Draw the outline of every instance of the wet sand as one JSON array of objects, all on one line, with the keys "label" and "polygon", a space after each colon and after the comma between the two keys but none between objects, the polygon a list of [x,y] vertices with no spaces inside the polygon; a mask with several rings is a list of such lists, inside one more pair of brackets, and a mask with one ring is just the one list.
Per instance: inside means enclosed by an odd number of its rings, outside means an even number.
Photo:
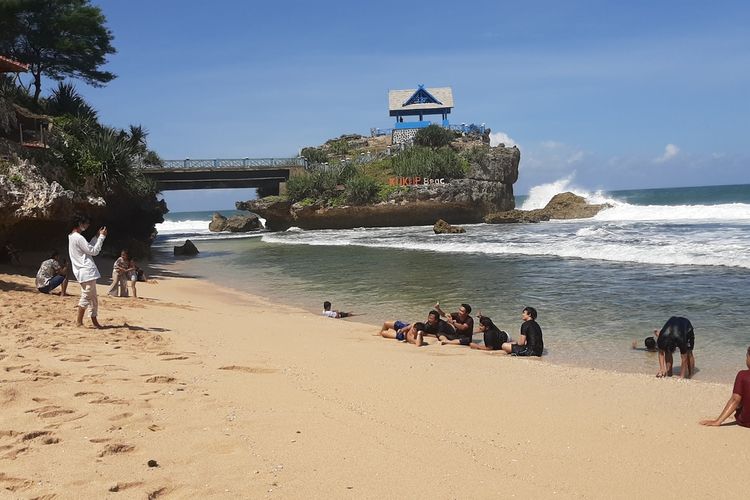
[{"label": "wet sand", "polygon": [[[561,498],[740,498],[750,490],[750,430],[729,424],[721,428],[701,428],[698,419],[717,416],[732,391],[729,384],[657,379],[649,374],[624,374],[471,351],[461,347],[433,345],[420,348],[371,336],[377,328],[350,320],[335,320],[186,277],[162,277],[158,285],[139,284],[140,299],[101,297],[108,287],[99,280],[101,330],[73,327],[79,285],[70,283],[71,298],[37,294],[32,276],[14,274],[5,266],[0,273],[0,495],[15,498],[262,498],[472,498],[476,497]],[[744,368],[744,351],[732,363]]]}]

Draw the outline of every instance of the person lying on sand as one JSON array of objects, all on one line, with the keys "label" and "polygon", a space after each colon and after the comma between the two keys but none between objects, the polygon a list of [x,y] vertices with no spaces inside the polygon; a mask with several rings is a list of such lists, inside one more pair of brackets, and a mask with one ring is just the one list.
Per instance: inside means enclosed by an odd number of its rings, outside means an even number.
[{"label": "person lying on sand", "polygon": [[473,318],[470,316],[471,310],[471,305],[464,303],[461,304],[457,312],[447,315],[440,307],[439,302],[435,304],[434,310],[439,313],[441,317],[446,317],[445,321],[453,328],[454,333],[445,333],[437,336],[443,345],[449,344],[458,345],[468,345],[471,343],[474,326]]},{"label": "person lying on sand", "polygon": [[680,349],[681,357],[680,378],[690,378],[694,372],[695,368],[695,361],[693,353],[694,343],[694,333],[693,326],[687,318],[674,316],[669,318],[660,331],[653,330],[657,337],[657,347],[659,351],[659,371],[655,376],[659,378],[667,376],[671,377],[673,372],[673,358],[672,354],[676,347]]},{"label": "person lying on sand", "polygon": [[60,296],[67,296],[66,292],[68,283],[67,273],[68,269],[66,263],[62,261],[59,253],[56,249],[51,252],[50,258],[42,262],[36,276],[36,286],[40,293],[48,294],[54,290],[61,285]]},{"label": "person lying on sand", "polygon": [[473,342],[469,344],[470,348],[479,350],[492,351],[501,350],[503,344],[510,342],[511,339],[507,333],[499,329],[493,322],[490,317],[484,316],[480,314],[478,332],[483,334],[484,340],[484,344],[478,344]]},{"label": "person lying on sand", "polygon": [[407,332],[411,329],[411,324],[400,320],[396,320],[392,321],[385,321],[382,326],[381,329],[377,335],[379,335],[385,338],[395,339],[401,341],[405,341]]},{"label": "person lying on sand", "polygon": [[440,336],[455,335],[455,329],[444,320],[440,319],[440,313],[436,310],[431,310],[428,314],[427,320],[421,324],[423,328],[417,329],[416,324],[412,325],[410,332],[416,337],[419,333],[421,338],[428,336],[432,336],[439,339]]},{"label": "person lying on sand", "polygon": [[746,365],[749,369],[739,371],[736,376],[732,395],[726,404],[720,415],[715,419],[700,420],[699,424],[707,426],[720,426],[733,412],[735,415],[735,419],[738,425],[745,427],[750,427],[750,347],[748,347],[746,354]]},{"label": "person lying on sand", "polygon": [[334,310],[331,309],[332,305],[330,301],[325,301],[323,304],[324,311],[323,309],[322,315],[327,317],[334,318],[343,318],[350,317],[354,315],[352,312],[346,312]]},{"label": "person lying on sand", "polygon": [[517,343],[506,342],[502,344],[502,349],[505,353],[517,356],[537,356],[541,357],[543,352],[543,338],[542,329],[536,321],[537,315],[536,309],[532,307],[525,307],[522,312],[522,318],[524,322],[521,326],[519,339]]}]

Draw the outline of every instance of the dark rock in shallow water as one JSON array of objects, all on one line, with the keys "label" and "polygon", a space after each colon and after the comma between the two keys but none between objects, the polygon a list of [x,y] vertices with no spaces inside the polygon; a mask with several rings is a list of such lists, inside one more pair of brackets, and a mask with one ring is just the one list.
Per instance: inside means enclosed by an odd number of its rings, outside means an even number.
[{"label": "dark rock in shallow water", "polygon": [[465,233],[465,228],[457,226],[453,226],[448,223],[442,219],[439,219],[434,225],[433,229],[436,234],[446,234]]},{"label": "dark rock in shallow water", "polygon": [[509,211],[492,213],[487,215],[483,220],[487,223],[495,224],[514,223],[537,223],[543,221],[548,221],[550,217],[542,212],[542,210],[535,210],[527,211],[514,209]]},{"label": "dark rock in shallow water", "polygon": [[225,231],[236,232],[245,232],[261,229],[261,224],[258,216],[254,214],[248,215],[238,215],[229,217],[226,221],[226,224],[224,228]]},{"label": "dark rock in shallow water", "polygon": [[197,255],[199,252],[195,245],[188,238],[182,246],[174,246],[174,256],[190,256]]}]

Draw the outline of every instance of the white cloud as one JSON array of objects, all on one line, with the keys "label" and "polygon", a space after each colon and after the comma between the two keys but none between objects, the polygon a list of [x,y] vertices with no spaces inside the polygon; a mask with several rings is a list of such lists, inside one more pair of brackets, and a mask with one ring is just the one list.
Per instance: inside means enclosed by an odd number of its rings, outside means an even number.
[{"label": "white cloud", "polygon": [[569,156],[566,160],[567,164],[571,164],[579,162],[585,157],[585,152],[582,150],[577,150]]},{"label": "white cloud", "polygon": [[546,149],[559,149],[566,145],[564,145],[564,143],[557,141],[552,140],[548,140],[541,143],[542,147]]},{"label": "white cloud", "polygon": [[508,147],[519,146],[517,142],[513,139],[505,132],[495,132],[490,134],[490,145],[494,147],[501,143]]},{"label": "white cloud", "polygon": [[670,143],[665,146],[665,149],[663,154],[653,160],[656,163],[663,163],[668,161],[672,159],[678,155],[680,151],[679,147],[675,145]]}]

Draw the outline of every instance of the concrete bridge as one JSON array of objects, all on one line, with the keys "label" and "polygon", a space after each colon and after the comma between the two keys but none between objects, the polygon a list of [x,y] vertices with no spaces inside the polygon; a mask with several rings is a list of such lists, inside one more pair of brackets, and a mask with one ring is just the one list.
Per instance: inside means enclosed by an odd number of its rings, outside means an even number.
[{"label": "concrete bridge", "polygon": [[140,169],[145,175],[155,180],[160,191],[195,189],[241,188],[264,188],[272,192],[278,190],[280,184],[285,183],[294,169],[304,169],[307,165],[306,160],[301,157],[291,158],[193,159],[163,161],[163,166],[144,166]]}]

